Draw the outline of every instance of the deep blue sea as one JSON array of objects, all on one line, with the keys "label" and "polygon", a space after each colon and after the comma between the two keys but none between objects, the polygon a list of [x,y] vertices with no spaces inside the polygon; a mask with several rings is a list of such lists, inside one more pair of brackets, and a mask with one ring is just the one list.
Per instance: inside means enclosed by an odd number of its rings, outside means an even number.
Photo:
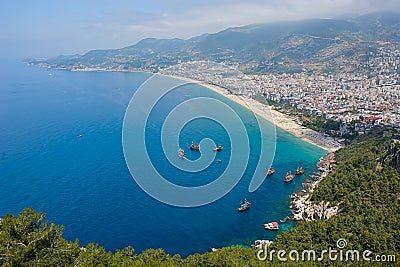
[{"label": "deep blue sea", "polygon": [[[211,248],[237,244],[248,245],[256,239],[273,239],[277,233],[264,230],[263,223],[275,221],[290,215],[288,197],[292,192],[300,189],[302,184],[316,169],[315,164],[326,151],[305,142],[277,128],[276,152],[273,164],[277,172],[266,179],[256,192],[248,193],[248,186],[258,160],[260,152],[257,141],[260,134],[255,126],[254,117],[245,109],[210,90],[196,85],[186,85],[160,101],[156,110],[150,116],[146,128],[146,144],[150,151],[149,156],[159,172],[178,184],[186,186],[197,186],[209,183],[224,171],[229,161],[231,147],[228,134],[220,124],[204,119],[193,120],[182,129],[179,141],[180,146],[185,147],[188,160],[198,158],[198,153],[187,148],[193,140],[198,142],[204,138],[210,138],[225,146],[218,156],[222,163],[214,163],[201,173],[189,173],[173,168],[162,153],[159,130],[167,112],[180,102],[193,97],[203,96],[222,100],[231,106],[241,117],[246,124],[251,146],[250,158],[243,177],[234,189],[217,201],[197,208],[180,208],[161,203],[146,194],[134,181],[125,162],[122,145],[122,127],[125,111],[132,96],[137,89],[151,74],[144,73],[100,72],[74,72],[25,66],[17,61],[2,61],[0,65],[0,216],[9,213],[17,214],[25,207],[31,206],[46,213],[48,220],[65,226],[64,237],[70,240],[79,239],[82,245],[93,241],[111,251],[130,245],[138,252],[147,248],[163,248],[167,253],[185,256],[192,253],[207,251]],[[300,164],[306,169],[306,174],[287,184],[282,181],[287,170],[294,171]],[[237,212],[239,201],[245,197],[252,202],[251,209],[241,213]],[[280,231],[289,230],[295,222],[282,223]]]}]

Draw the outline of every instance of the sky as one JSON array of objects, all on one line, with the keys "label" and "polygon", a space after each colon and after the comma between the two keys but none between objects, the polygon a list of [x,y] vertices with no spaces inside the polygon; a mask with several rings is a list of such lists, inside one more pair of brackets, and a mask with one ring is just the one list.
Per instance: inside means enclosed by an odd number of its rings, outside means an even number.
[{"label": "sky", "polygon": [[185,39],[205,33],[214,33],[230,27],[246,25],[256,23],[295,20],[310,18],[333,18],[344,15],[356,15],[385,10],[400,10],[400,0],[246,0],[143,0],[41,0],[1,0],[0,5],[0,58],[52,57],[58,55],[82,54],[93,49],[102,49],[119,48],[131,45],[144,38],[152,37],[161,38],[181,38]]}]

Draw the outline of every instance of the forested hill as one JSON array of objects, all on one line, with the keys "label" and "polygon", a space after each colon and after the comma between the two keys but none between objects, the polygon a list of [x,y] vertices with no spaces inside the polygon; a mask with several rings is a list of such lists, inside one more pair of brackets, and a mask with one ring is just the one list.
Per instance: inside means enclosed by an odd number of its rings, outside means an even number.
[{"label": "forested hill", "polygon": [[319,72],[350,72],[355,71],[368,73],[369,69],[368,58],[376,56],[378,48],[399,49],[400,45],[400,13],[394,12],[375,13],[347,19],[316,19],[258,24],[229,28],[213,34],[205,34],[187,40],[179,39],[162,39],[150,38],[142,40],[136,44],[119,49],[99,50],[92,50],[83,55],[63,56],[53,58],[46,60],[30,60],[30,63],[60,68],[74,69],[97,68],[116,70],[146,69],[156,72],[160,69],[183,62],[202,60],[209,60],[238,66],[240,70],[253,73],[314,71]]},{"label": "forested hill", "polygon": [[[396,257],[396,262],[392,262],[393,267],[400,264],[400,174],[392,166],[393,145],[398,138],[395,133],[381,132],[344,148],[336,152],[337,167],[322,181],[312,196],[314,202],[328,201],[333,205],[338,204],[340,208],[339,213],[328,220],[307,222],[279,234],[270,249],[276,251],[281,250],[314,250],[320,252],[329,248],[337,249],[337,240],[344,239],[347,243],[346,250],[371,251],[370,258],[381,255]],[[5,266],[274,266],[278,265],[285,266],[319,266],[324,265],[347,266],[351,263],[355,266],[387,266],[389,262],[381,263],[374,261],[367,262],[331,261],[326,256],[322,262],[317,261],[281,262],[275,256],[273,261],[259,261],[256,256],[257,250],[238,247],[230,247],[203,254],[193,254],[183,260],[179,255],[170,256],[161,249],[148,249],[137,255],[131,246],[111,254],[97,244],[90,244],[82,248],[78,241],[72,242],[66,240],[62,237],[63,227],[44,221],[44,214],[35,212],[28,207],[17,217],[7,214],[0,222],[0,265]]]}]

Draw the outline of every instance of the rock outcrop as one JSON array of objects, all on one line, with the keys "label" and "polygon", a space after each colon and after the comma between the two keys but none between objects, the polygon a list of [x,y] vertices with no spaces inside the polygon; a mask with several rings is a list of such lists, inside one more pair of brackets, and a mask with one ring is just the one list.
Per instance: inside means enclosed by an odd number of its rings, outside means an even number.
[{"label": "rock outcrop", "polygon": [[331,207],[329,202],[321,201],[320,203],[316,204],[311,203],[308,199],[308,195],[304,196],[300,197],[292,202],[293,212],[295,220],[303,221],[326,220],[337,214],[339,208],[339,204]]},{"label": "rock outcrop", "polygon": [[322,179],[331,172],[333,167],[336,165],[336,161],[334,159],[334,153],[325,156],[318,162],[319,174],[314,176],[315,181],[302,186],[308,189],[301,191],[305,194],[298,193],[300,194],[295,193],[291,196],[293,200],[291,204],[292,211],[294,220],[301,221],[326,220],[337,214],[339,208],[339,204],[335,206],[330,206],[329,202],[322,201],[317,204],[312,203],[309,199],[311,193],[315,190]]},{"label": "rock outcrop", "polygon": [[340,207],[336,206],[329,207],[329,202],[325,202],[323,201],[318,204],[308,205],[305,209],[303,213],[304,220],[306,221],[321,220],[325,220],[331,218],[332,216],[337,214],[339,208]]},{"label": "rock outcrop", "polygon": [[387,154],[385,158],[385,162],[389,165],[396,169],[396,170],[400,172],[400,140],[394,139],[393,139],[390,144],[390,146]]}]

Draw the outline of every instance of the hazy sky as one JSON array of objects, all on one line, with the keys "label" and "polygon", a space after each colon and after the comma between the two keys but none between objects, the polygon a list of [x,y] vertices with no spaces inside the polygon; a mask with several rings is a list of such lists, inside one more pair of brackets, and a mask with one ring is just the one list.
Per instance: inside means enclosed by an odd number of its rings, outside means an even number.
[{"label": "hazy sky", "polygon": [[362,14],[382,10],[400,10],[400,0],[394,0],[278,0],[217,0],[213,1],[197,0],[83,0],[76,1],[71,0],[0,0],[0,57],[47,57],[62,54],[68,54],[83,53],[91,49],[100,48],[118,48],[130,45],[146,37],[171,38],[175,37],[188,38],[204,33],[213,33],[232,26],[239,26],[253,23],[268,22],[280,20],[293,20],[305,18],[330,18],[346,14]]}]

